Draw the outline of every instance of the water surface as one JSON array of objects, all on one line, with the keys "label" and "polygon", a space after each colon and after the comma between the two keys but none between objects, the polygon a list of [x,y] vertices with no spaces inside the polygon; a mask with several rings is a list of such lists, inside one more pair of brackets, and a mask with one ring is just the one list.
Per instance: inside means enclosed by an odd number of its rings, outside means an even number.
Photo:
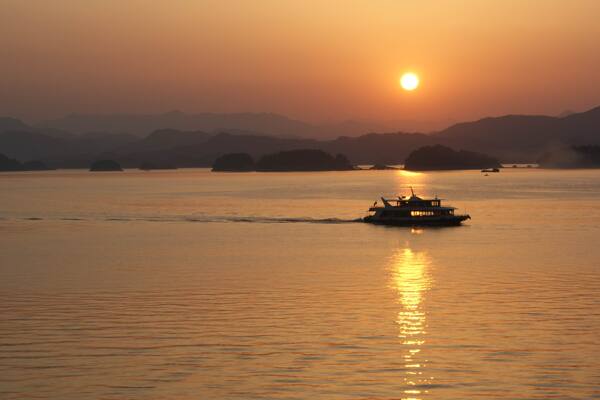
[{"label": "water surface", "polygon": [[[64,171],[0,174],[0,397],[8,399],[36,398],[47,399],[266,399],[331,399],[600,398],[600,204],[600,171],[550,171],[534,169],[508,169],[486,177],[478,172],[411,173],[402,171],[363,171],[312,173],[211,173],[206,170],[99,173]],[[406,192],[409,185],[422,195],[438,195],[474,218],[462,227],[417,229],[373,226],[356,222],[379,196]]]}]

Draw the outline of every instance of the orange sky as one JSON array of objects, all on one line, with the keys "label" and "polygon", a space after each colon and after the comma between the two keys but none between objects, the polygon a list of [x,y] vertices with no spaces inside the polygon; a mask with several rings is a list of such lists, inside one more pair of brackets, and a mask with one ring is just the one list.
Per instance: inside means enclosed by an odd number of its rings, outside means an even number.
[{"label": "orange sky", "polygon": [[[310,1],[84,0],[3,0],[0,4],[0,114],[33,120],[72,113],[161,112],[178,109],[188,112],[268,111],[314,122],[350,119],[439,121],[475,119],[484,116],[511,113],[534,113],[557,114],[566,109],[583,110],[600,104],[600,0],[533,1]],[[421,76],[421,88],[410,93],[398,89],[398,75],[409,68]]]}]

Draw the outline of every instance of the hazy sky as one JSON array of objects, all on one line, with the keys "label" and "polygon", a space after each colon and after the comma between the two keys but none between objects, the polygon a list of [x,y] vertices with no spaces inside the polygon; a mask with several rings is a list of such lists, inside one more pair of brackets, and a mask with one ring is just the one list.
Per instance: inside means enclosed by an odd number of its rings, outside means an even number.
[{"label": "hazy sky", "polygon": [[[29,121],[71,113],[162,112],[177,109],[189,112],[269,111],[311,121],[354,119],[391,120],[462,120],[509,113],[536,113],[557,114],[566,109],[583,110],[600,104],[600,0],[486,1],[324,1],[76,0],[0,0],[0,114],[21,117]],[[400,72],[411,69],[420,75],[421,87],[413,92],[404,92],[397,86]]]}]

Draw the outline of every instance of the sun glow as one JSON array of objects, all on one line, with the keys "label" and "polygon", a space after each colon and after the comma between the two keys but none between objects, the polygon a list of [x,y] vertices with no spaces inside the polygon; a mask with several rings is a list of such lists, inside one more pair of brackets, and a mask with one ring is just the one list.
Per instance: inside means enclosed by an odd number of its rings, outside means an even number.
[{"label": "sun glow", "polygon": [[416,89],[419,85],[420,81],[418,76],[414,73],[411,72],[407,72],[402,75],[400,79],[400,84],[403,89],[407,91],[412,91]]}]

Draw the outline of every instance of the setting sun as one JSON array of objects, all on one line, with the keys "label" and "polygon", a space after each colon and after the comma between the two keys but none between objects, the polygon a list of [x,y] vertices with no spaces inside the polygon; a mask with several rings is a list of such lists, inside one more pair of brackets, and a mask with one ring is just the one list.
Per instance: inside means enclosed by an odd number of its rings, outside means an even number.
[{"label": "setting sun", "polygon": [[403,89],[409,91],[415,90],[419,85],[419,77],[415,74],[411,72],[408,72],[403,74],[400,79],[400,84]]}]

